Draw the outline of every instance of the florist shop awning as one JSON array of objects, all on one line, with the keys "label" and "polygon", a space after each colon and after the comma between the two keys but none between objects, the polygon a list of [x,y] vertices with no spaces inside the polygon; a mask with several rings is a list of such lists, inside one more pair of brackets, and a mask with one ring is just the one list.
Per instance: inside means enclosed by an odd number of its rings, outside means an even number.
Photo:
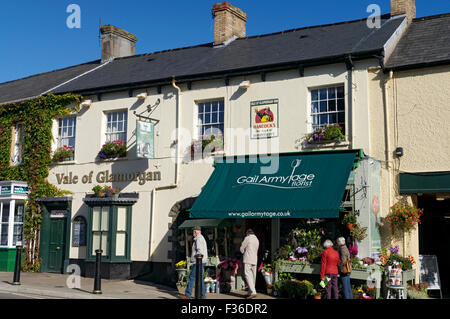
[{"label": "florist shop awning", "polygon": [[190,214],[191,218],[337,218],[345,189],[351,170],[362,154],[359,150],[348,150],[344,151],[312,152],[277,154],[263,160],[257,157],[235,157],[217,158],[215,170],[191,209]]}]

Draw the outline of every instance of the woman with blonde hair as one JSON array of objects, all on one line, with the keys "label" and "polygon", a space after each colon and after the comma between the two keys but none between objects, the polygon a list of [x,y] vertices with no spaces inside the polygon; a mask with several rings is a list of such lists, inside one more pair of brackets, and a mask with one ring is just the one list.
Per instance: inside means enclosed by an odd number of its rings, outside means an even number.
[{"label": "woman with blonde hair", "polygon": [[353,299],[353,294],[352,292],[350,280],[351,272],[348,272],[344,273],[343,270],[343,266],[349,259],[350,261],[350,254],[348,249],[345,243],[345,238],[343,237],[339,237],[336,242],[338,247],[338,248],[340,263],[339,269],[340,273],[341,282],[343,287],[344,298],[347,299]]}]

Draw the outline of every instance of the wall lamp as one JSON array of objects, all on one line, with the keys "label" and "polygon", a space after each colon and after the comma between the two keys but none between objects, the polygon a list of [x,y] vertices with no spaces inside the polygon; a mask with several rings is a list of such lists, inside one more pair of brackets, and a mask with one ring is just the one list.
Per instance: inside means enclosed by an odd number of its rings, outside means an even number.
[{"label": "wall lamp", "polygon": [[142,93],[138,95],[137,94],[137,98],[140,100],[145,100],[147,98],[148,94],[146,93]]},{"label": "wall lamp", "polygon": [[239,88],[246,89],[248,89],[249,88],[251,84],[250,81],[246,80],[247,81],[244,81],[239,84]]},{"label": "wall lamp", "polygon": [[83,107],[87,107],[89,108],[92,104],[92,100],[86,100],[82,102],[81,105]]}]

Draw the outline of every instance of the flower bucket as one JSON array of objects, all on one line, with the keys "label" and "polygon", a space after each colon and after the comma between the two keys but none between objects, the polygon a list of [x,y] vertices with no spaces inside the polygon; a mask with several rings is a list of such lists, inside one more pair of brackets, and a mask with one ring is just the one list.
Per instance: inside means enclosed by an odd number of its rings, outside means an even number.
[{"label": "flower bucket", "polygon": [[265,281],[267,285],[272,285],[273,283],[273,273],[265,273],[264,276]]},{"label": "flower bucket", "polygon": [[178,281],[181,281],[184,276],[185,278],[187,271],[187,269],[176,269],[176,270],[178,274]]}]

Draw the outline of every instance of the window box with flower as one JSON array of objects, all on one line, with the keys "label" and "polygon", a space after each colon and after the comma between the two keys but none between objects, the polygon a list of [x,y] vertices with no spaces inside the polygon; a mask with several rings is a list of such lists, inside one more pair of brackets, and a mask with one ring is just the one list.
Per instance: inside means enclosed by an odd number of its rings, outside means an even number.
[{"label": "window box with flower", "polygon": [[338,124],[330,124],[320,127],[316,128],[313,132],[306,135],[305,138],[306,143],[311,144],[317,144],[340,143],[345,141],[345,136],[343,132],[342,126]]},{"label": "window box with flower", "polygon": [[223,136],[220,135],[216,136],[213,134],[208,137],[204,137],[201,139],[193,141],[190,146],[190,157],[192,160],[201,159],[206,157],[211,154],[219,152],[223,152]]},{"label": "window box with flower", "polygon": [[96,197],[110,197],[114,199],[120,198],[119,197],[120,191],[118,188],[114,188],[110,186],[102,186],[104,187],[97,185],[92,188],[92,190]]},{"label": "window box with flower", "polygon": [[121,158],[126,157],[127,153],[127,148],[125,142],[120,140],[116,140],[114,141],[106,142],[102,147],[99,153],[98,154],[98,158],[103,159],[101,160],[112,159]]},{"label": "window box with flower", "polygon": [[56,163],[60,162],[69,161],[73,161],[74,159],[74,148],[66,145],[63,145],[63,146],[57,149],[54,153],[52,159],[52,161]]}]

